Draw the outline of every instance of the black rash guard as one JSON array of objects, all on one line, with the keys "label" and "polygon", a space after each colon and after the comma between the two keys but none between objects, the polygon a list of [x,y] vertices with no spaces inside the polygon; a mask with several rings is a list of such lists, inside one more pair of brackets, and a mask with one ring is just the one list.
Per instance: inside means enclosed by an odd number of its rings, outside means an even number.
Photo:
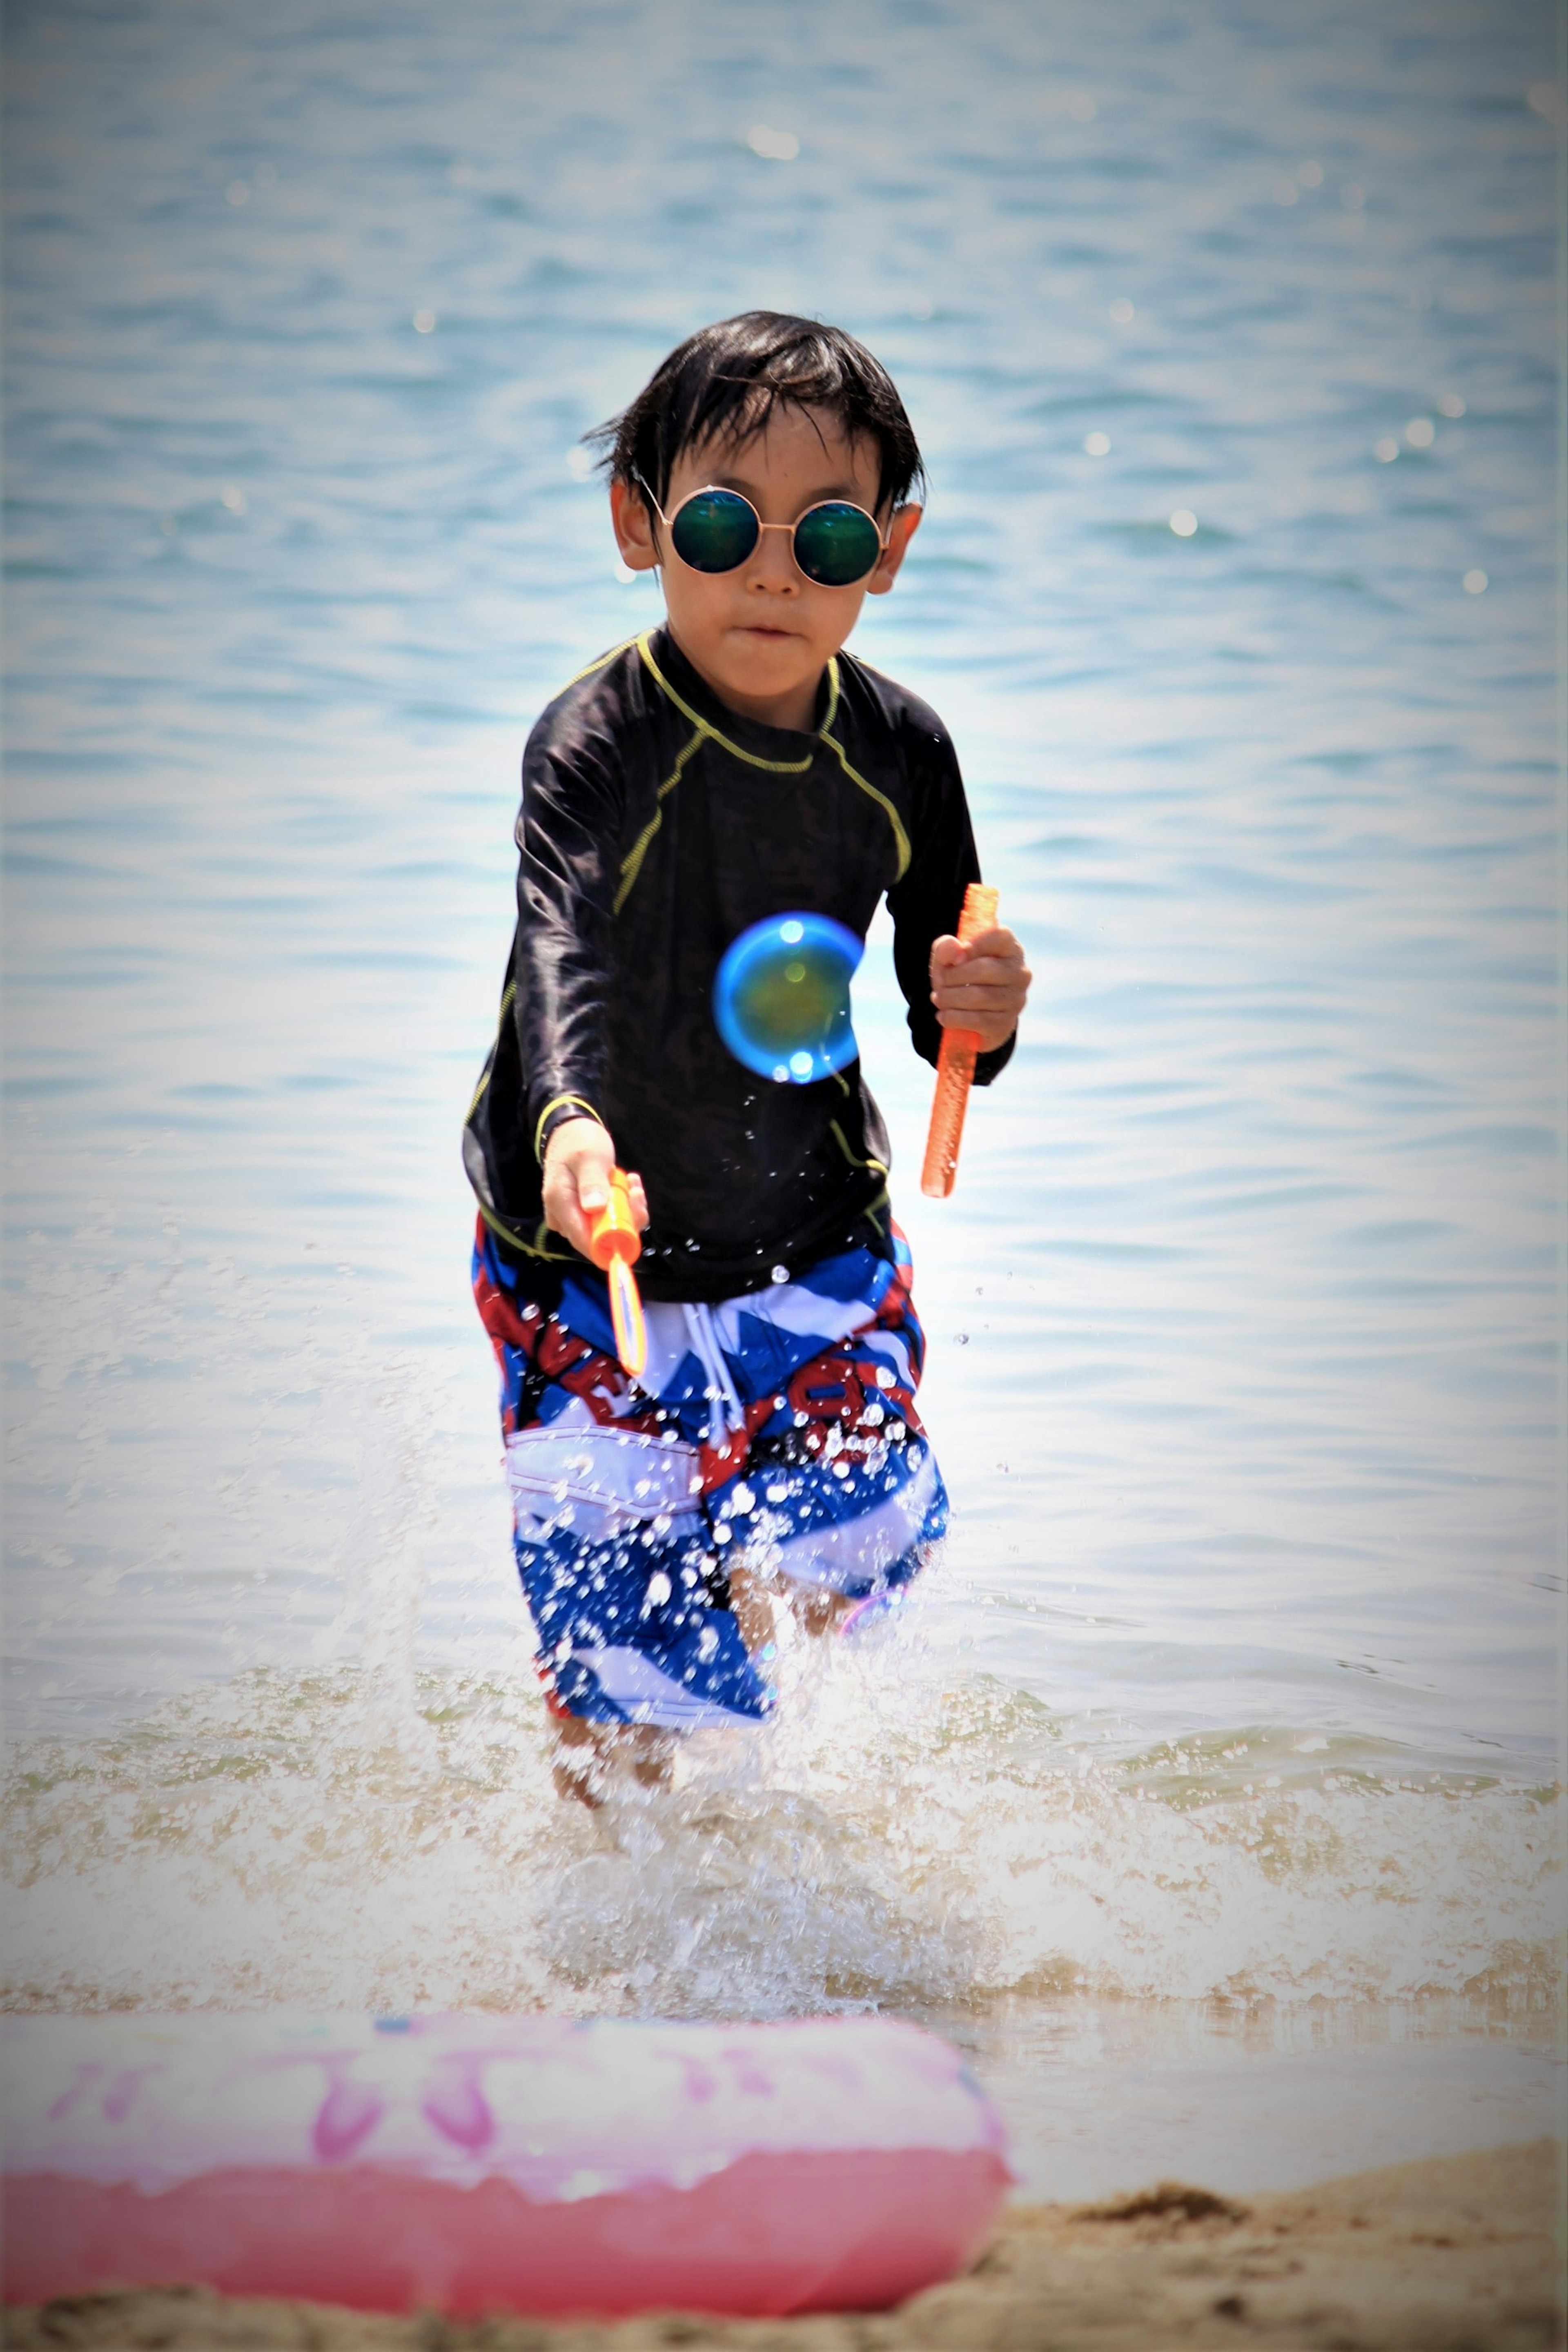
[{"label": "black rash guard", "polygon": [[[637,1274],[648,1297],[706,1302],[759,1288],[886,1223],[888,1139],[857,1060],[837,1076],[803,1086],[761,1079],[728,1053],[710,1009],[716,968],[730,942],[756,921],[786,912],[821,912],[863,938],[884,892],[895,924],[895,962],[916,1051],[934,1063],[942,1034],[928,992],[931,943],[956,927],[965,887],[980,874],[959,768],[942,721],[914,696],[848,656],[827,665],[813,733],[774,729],[731,713],[660,628],[606,655],[549,705],[527,741],[517,824],[519,917],[497,1037],[467,1120],[464,1161],[488,1224],[549,1289],[577,1255],[542,1223],[541,1154],[555,1124],[584,1109],[604,1119],[622,1164],[642,1173],[651,1216]],[[1011,1055],[1012,1041],[979,1058],[976,1079],[987,1084]]]}]

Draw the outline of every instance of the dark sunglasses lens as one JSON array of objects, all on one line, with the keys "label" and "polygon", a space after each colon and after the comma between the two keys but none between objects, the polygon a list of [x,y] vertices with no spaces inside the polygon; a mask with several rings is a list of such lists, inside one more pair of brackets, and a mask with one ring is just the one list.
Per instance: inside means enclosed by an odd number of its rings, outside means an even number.
[{"label": "dark sunglasses lens", "polygon": [[880,550],[880,537],[873,520],[860,509],[846,502],[827,501],[810,509],[795,525],[794,546],[801,571],[816,583],[834,587],[853,584],[867,577],[875,565]]},{"label": "dark sunglasses lens", "polygon": [[758,521],[749,503],[734,493],[715,489],[699,492],[681,506],[671,525],[671,540],[682,562],[696,571],[721,574],[738,567],[752,552],[758,541]]}]

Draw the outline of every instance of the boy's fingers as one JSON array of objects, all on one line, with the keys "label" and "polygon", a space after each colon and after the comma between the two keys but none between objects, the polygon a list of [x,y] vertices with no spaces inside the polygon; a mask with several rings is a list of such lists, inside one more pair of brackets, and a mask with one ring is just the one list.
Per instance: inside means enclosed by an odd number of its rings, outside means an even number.
[{"label": "boy's fingers", "polygon": [[965,943],[950,935],[933,942],[931,965],[931,1000],[942,1028],[973,1030],[987,1049],[1002,1044],[1013,1033],[1026,1003],[1032,977],[1024,961],[1022,946],[1014,934],[998,925]]},{"label": "boy's fingers", "polygon": [[1021,1008],[1027,998],[1030,975],[1020,968],[992,968],[991,972],[978,971],[972,976],[967,971],[960,977],[944,978],[931,993],[939,1010]]},{"label": "boy's fingers", "polygon": [[597,1119],[568,1119],[558,1128],[546,1149],[542,1189],[546,1223],[584,1255],[589,1253],[591,1219],[609,1200],[608,1176],[615,1162],[613,1140]]},{"label": "boy's fingers", "polygon": [[939,977],[944,990],[974,985],[991,986],[1017,984],[1025,971],[1021,956],[1008,958],[974,952],[969,955],[962,963],[942,967]]},{"label": "boy's fingers", "polygon": [[933,980],[941,973],[954,976],[961,971],[965,980],[974,971],[1019,971],[1024,964],[1023,946],[1016,935],[1003,926],[994,926],[966,942],[946,934],[933,942],[931,958]]},{"label": "boy's fingers", "polygon": [[969,952],[973,955],[1002,956],[1010,959],[1022,959],[1022,947],[1016,935],[1004,926],[995,926],[977,935],[969,944]]},{"label": "boy's fingers", "polygon": [[[598,1121],[564,1121],[547,1145],[543,1175],[543,1202],[546,1223],[584,1255],[591,1255],[592,1223],[610,1198],[610,1175],[616,1163],[613,1139]],[[627,1194],[633,1218],[640,1232],[651,1222],[641,1176],[627,1171]]]}]

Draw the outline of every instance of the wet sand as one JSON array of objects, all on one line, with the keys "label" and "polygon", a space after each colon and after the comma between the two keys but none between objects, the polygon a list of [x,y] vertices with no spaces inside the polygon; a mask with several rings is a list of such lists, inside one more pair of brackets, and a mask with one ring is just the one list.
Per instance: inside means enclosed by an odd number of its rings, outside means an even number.
[{"label": "wet sand", "polygon": [[551,2326],[509,2318],[462,2325],[426,2315],[394,2320],[311,2305],[230,2300],[198,2291],[144,2292],[68,2299],[6,2314],[5,2342],[18,2352],[651,2352],[668,2346],[752,2347],[752,2352],[1164,2352],[1167,2347],[1271,2347],[1287,2352],[1531,2352],[1564,2344],[1561,2221],[1566,2150],[1546,2141],[1366,2172],[1244,2205],[1177,2183],[1093,2205],[1037,2205],[1010,2209],[994,2242],[972,2273],[888,2315],[742,2322],[661,2314],[610,2326]]}]

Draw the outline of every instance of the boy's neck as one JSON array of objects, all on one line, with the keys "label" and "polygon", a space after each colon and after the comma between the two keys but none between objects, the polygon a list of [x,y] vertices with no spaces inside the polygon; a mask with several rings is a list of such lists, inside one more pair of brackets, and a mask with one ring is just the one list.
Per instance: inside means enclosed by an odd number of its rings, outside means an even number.
[{"label": "boy's neck", "polygon": [[668,634],[687,662],[725,708],[737,716],[777,730],[814,733],[825,670],[819,670],[814,678],[778,695],[748,696],[721,683],[691,654],[667,622]]}]

